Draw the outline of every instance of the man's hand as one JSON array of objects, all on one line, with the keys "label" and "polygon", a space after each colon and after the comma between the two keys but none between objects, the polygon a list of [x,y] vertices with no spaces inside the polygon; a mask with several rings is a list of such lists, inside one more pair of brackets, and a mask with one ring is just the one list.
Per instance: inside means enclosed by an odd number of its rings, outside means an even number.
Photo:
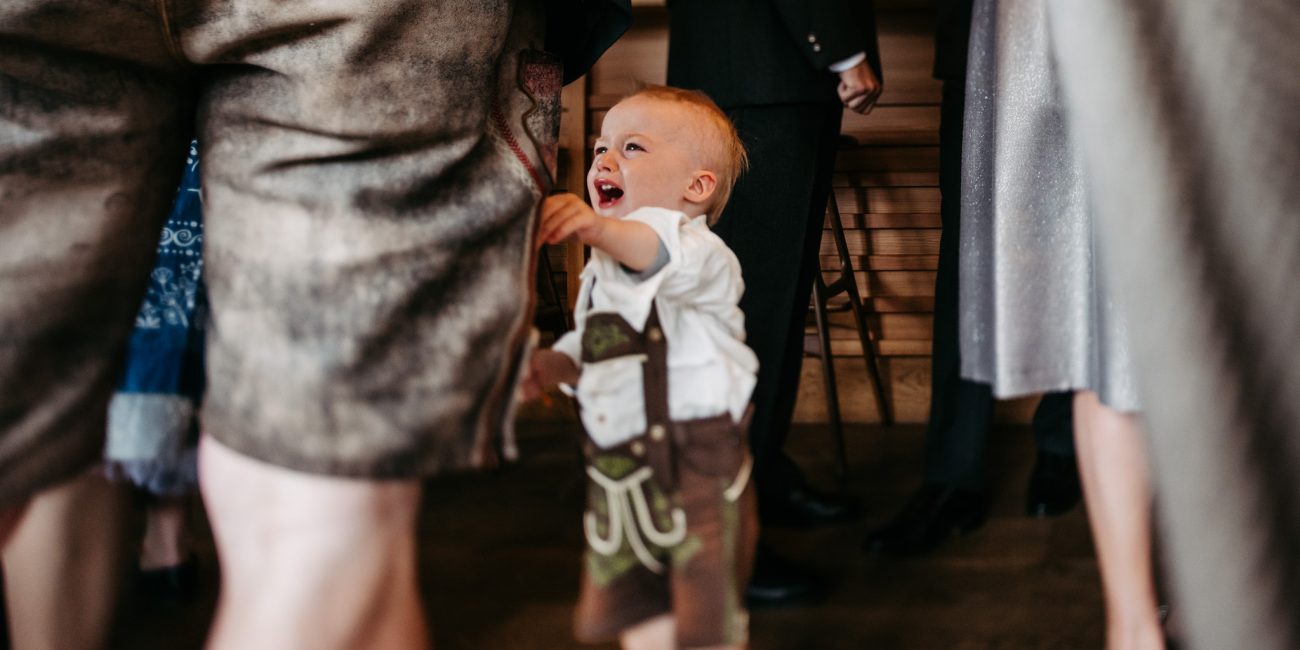
[{"label": "man's hand", "polygon": [[864,61],[854,67],[839,73],[841,81],[837,88],[838,94],[845,107],[864,115],[870,113],[883,90],[883,86],[869,65]]},{"label": "man's hand", "polygon": [[573,193],[563,193],[547,197],[542,205],[540,222],[537,234],[538,245],[547,244],[556,244],[572,236],[582,243],[589,246],[597,246],[607,220],[597,215],[588,204]]},{"label": "man's hand", "polygon": [[532,401],[562,383],[576,386],[579,375],[578,369],[570,357],[562,353],[548,349],[540,349],[534,351],[530,358],[520,385],[521,397],[524,401]]}]

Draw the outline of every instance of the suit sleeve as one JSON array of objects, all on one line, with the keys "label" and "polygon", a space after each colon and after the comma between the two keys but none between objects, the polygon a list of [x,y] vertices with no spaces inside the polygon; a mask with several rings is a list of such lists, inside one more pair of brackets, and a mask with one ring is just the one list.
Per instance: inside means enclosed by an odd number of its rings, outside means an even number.
[{"label": "suit sleeve", "polygon": [[568,84],[585,74],[607,49],[628,30],[632,20],[630,0],[554,0],[546,3],[546,50],[560,55],[564,65],[563,83]]},{"label": "suit sleeve", "polygon": [[871,2],[853,2],[846,0],[772,0],[774,7],[807,60],[816,70],[828,70],[831,65],[864,51],[869,63],[879,78],[883,79],[878,48],[873,6]]}]

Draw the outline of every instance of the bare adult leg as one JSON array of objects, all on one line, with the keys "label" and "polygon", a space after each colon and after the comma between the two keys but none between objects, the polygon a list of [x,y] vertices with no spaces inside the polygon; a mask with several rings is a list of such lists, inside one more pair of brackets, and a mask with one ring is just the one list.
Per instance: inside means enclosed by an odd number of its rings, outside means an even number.
[{"label": "bare adult leg", "polygon": [[146,510],[144,533],[138,567],[143,570],[158,569],[178,566],[189,558],[189,541],[186,523],[187,515],[187,499],[183,497],[159,497],[151,501]]},{"label": "bare adult leg", "polygon": [[11,641],[15,650],[33,650],[73,648],[106,648],[128,563],[131,501],[129,490],[93,474],[87,474],[40,493],[34,498],[3,554],[5,586]]},{"label": "bare adult leg", "polygon": [[2,509],[0,509],[0,552],[6,547],[13,533],[21,522],[27,507],[26,503],[20,505]]},{"label": "bare adult leg", "polygon": [[421,490],[419,481],[371,481],[333,478],[288,470],[245,457],[207,436],[200,442],[200,481],[222,567],[222,587],[209,647],[239,649],[255,647],[322,650],[364,647],[373,649],[429,647],[428,636],[422,615],[416,577],[415,523]]},{"label": "bare adult leg", "polygon": [[1136,417],[1104,406],[1093,391],[1081,391],[1074,397],[1076,445],[1087,509],[1101,571],[1107,615],[1107,647],[1111,650],[1152,650],[1165,647],[1158,617],[1152,558],[1152,523],[1150,482],[1144,434]]}]

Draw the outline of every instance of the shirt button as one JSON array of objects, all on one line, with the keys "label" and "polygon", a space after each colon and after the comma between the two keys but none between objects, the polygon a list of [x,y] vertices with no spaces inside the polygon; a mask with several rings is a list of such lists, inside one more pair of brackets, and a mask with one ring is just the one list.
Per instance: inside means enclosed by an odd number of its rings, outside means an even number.
[{"label": "shirt button", "polygon": [[809,43],[816,43],[817,41],[815,34],[811,33],[807,34],[807,39]]},{"label": "shirt button", "polygon": [[596,418],[595,418],[598,423],[603,423],[607,420],[604,414],[597,414]]},{"label": "shirt button", "polygon": [[811,49],[815,52],[820,52],[822,48],[819,44],[813,44]]}]

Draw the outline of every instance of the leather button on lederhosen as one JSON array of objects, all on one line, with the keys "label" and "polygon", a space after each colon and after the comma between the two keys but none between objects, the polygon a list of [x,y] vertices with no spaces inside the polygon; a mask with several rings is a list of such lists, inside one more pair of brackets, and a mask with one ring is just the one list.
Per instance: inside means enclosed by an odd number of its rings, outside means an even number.
[{"label": "leather button on lederhosen", "polygon": [[656,442],[664,440],[666,433],[664,426],[656,423],[649,428],[649,437]]},{"label": "leather button on lederhosen", "polygon": [[659,342],[662,338],[662,331],[658,328],[652,328],[648,330],[647,335],[650,340],[654,342]]},{"label": "leather button on lederhosen", "polygon": [[630,449],[634,456],[640,457],[644,455],[645,451],[645,447],[643,443],[639,441],[635,441],[630,444]]}]

